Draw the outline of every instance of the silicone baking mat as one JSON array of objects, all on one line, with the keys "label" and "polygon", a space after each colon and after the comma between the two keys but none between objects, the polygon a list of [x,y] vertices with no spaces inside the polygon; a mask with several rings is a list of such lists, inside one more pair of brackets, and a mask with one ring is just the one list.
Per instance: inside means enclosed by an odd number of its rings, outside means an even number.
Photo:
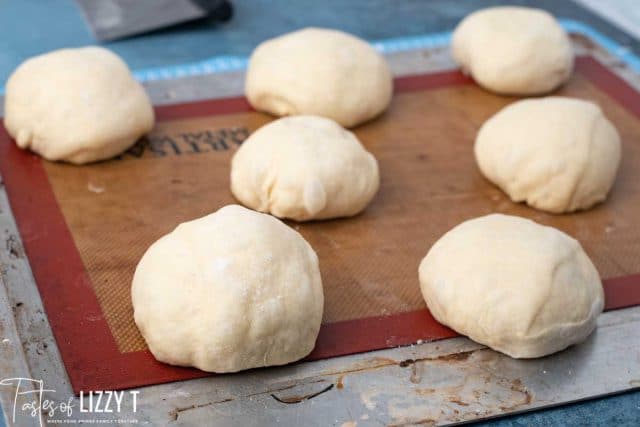
[{"label": "silicone baking mat", "polygon": [[[455,336],[452,331],[434,321],[426,309],[419,290],[416,267],[429,248],[443,233],[463,220],[493,212],[520,215],[559,228],[580,240],[605,280],[608,310],[640,303],[640,167],[640,95],[595,60],[585,57],[578,59],[575,75],[559,94],[596,100],[620,131],[623,143],[623,162],[608,201],[587,212],[559,216],[546,214],[509,201],[500,191],[482,178],[474,164],[472,146],[477,129],[487,118],[515,99],[489,94],[457,71],[398,78],[392,106],[383,116],[354,130],[363,143],[379,159],[382,187],[370,206],[359,216],[348,219],[289,224],[301,232],[319,254],[326,300],[323,325],[311,360]],[[81,167],[48,162],[16,148],[3,129],[0,138],[0,167],[30,263],[74,390],[125,388],[208,375],[198,370],[168,366],[154,361],[133,321],[129,287],[136,264],[148,246],[178,224],[207,214],[235,201],[229,191],[230,159],[237,147],[254,130],[274,118],[253,111],[242,97],[156,108],[158,123],[153,132],[117,159]]]}]

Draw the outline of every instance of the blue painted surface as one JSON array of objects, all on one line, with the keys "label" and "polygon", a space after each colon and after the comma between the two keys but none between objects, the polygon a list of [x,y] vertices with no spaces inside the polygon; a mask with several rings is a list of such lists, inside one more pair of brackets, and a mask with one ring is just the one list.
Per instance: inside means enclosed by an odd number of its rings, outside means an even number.
[{"label": "blue painted surface", "polygon": [[[187,64],[179,64],[134,70],[134,74],[139,81],[148,81],[177,78],[219,72],[242,70],[246,68],[248,63],[248,56],[223,55]],[[587,25],[577,21],[560,18],[561,24],[568,32],[585,35],[610,52],[614,56],[624,62],[631,68],[640,73],[640,58],[632,51]],[[448,45],[451,40],[452,32],[445,32],[403,37],[396,37],[388,39],[370,41],[377,50],[384,53],[414,50],[424,48],[434,48]]]},{"label": "blue painted surface", "polygon": [[[133,70],[197,62],[220,55],[247,56],[260,41],[296,29],[312,25],[340,28],[370,40],[377,40],[437,33],[451,30],[463,15],[478,8],[501,3],[499,0],[468,0],[462,3],[443,0],[424,1],[412,0],[393,1],[387,0],[304,0],[294,1],[260,0],[235,0],[235,18],[227,23],[221,24],[205,20],[125,40],[102,44],[120,54]],[[71,0],[0,0],[0,82],[4,82],[14,68],[29,57],[59,48],[97,44],[83,20],[79,10]],[[558,16],[583,22],[622,45],[630,47],[630,52],[640,53],[640,43],[567,1],[549,0],[537,0],[534,4],[550,10]],[[515,0],[509,3],[527,4],[533,1]]]},{"label": "blue painted surface", "polygon": [[[263,0],[235,0],[236,14],[231,23],[219,24],[204,20],[130,39],[103,44],[124,58],[132,69],[141,70],[140,78],[149,78],[149,71],[157,72],[160,78],[163,71],[179,65],[197,63],[206,69],[207,63],[213,70],[222,63],[229,67],[242,67],[246,57],[260,41],[288,31],[312,25],[339,28],[370,40],[388,40],[377,47],[385,50],[411,40],[425,43],[424,34],[440,33],[441,41],[461,17],[473,10],[504,2],[497,0],[468,0],[462,3],[443,0],[422,1],[416,0],[391,1],[387,0],[325,0],[275,1]],[[75,5],[69,0],[0,0],[0,82],[4,82],[12,70],[21,62],[31,56],[55,49],[96,44]],[[557,426],[612,425],[634,427],[640,425],[640,391],[624,394],[481,423],[487,425],[504,427],[527,426]],[[592,31],[591,36],[632,66],[639,67],[640,43],[621,31],[568,1],[548,0],[513,0],[510,4],[532,4],[547,9],[556,15],[569,18],[563,25],[581,32]],[[3,418],[0,409],[0,427],[5,427]],[[200,62],[214,57],[224,57],[204,62]],[[576,20],[589,25],[582,27]],[[388,39],[397,39],[391,44]]]}]

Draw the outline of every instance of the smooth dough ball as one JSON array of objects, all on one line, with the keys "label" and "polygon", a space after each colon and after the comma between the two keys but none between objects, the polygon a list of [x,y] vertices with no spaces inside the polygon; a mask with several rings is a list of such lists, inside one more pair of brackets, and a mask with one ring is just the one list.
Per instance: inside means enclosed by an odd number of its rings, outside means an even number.
[{"label": "smooth dough ball", "polygon": [[596,269],[577,241],[560,231],[520,217],[494,214],[463,222],[448,232],[434,244],[419,266],[419,276],[422,293],[431,312],[437,320],[473,340],[516,358],[529,358],[545,356],[582,341],[592,332],[596,325],[596,320],[604,305],[604,292]]},{"label": "smooth dough ball", "polygon": [[234,372],[252,368],[285,364],[301,359],[312,351],[321,325],[324,298],[317,255],[301,235],[272,216],[255,212],[236,205],[228,205],[210,215],[182,224],[153,244],[143,256],[136,269],[132,286],[132,298],[135,321],[155,358],[169,364],[194,367],[211,372]]},{"label": "smooth dough ball", "polygon": [[332,120],[315,116],[293,116],[279,119],[264,126],[252,134],[241,146],[232,159],[231,178],[231,191],[238,200],[247,207],[263,212],[268,212],[278,217],[301,221],[352,216],[364,210],[379,188],[379,173],[376,158],[363,147],[354,134],[344,129]]},{"label": "smooth dough ball", "polygon": [[94,47],[63,49],[29,59],[20,65],[9,78],[6,86],[5,109],[5,126],[20,148],[32,150],[48,160],[57,160],[80,164],[106,159],[119,154],[129,147],[139,138],[152,129],[154,122],[154,112],[149,99],[142,86],[134,79],[125,63],[116,55],[106,49]]},{"label": "smooth dough ball", "polygon": [[259,45],[251,56],[246,77],[245,89],[248,100],[255,109],[279,116],[302,114],[310,114],[328,117],[347,127],[351,127],[368,120],[382,113],[390,103],[393,90],[392,75],[384,58],[365,41],[341,31],[316,28],[307,28],[266,41]]},{"label": "smooth dough ball", "polygon": [[558,87],[568,79],[573,67],[573,53],[569,37],[552,15],[542,10],[522,7],[507,6],[483,9],[469,15],[458,25],[453,34],[452,51],[455,61],[482,86],[497,93],[526,95],[546,93]]},{"label": "smooth dough ball", "polygon": [[596,104],[582,100],[558,97],[522,100],[509,105],[489,119],[481,128],[475,141],[475,155],[478,166],[485,177],[501,188],[515,202],[525,201],[530,206],[553,213],[569,212],[588,208],[605,199],[615,179],[621,156],[620,138],[615,128],[606,118]]}]

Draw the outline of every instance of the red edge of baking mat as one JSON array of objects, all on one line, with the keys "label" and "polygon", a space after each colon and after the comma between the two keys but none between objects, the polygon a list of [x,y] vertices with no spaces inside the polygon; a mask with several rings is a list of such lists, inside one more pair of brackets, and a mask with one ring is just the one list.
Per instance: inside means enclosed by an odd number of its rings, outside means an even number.
[{"label": "red edge of baking mat", "polygon": [[[101,310],[89,278],[51,188],[40,158],[17,148],[6,132],[4,126],[0,126],[0,169],[27,255],[55,337],[74,391],[100,389],[121,389],[206,376],[211,374],[195,369],[176,367],[157,362],[148,350],[128,353],[120,353]],[[454,337],[456,333],[435,321],[427,309],[419,311],[326,324],[322,326],[315,349],[305,360],[320,359],[410,344],[420,340],[433,340]],[[640,119],[640,95],[625,82],[591,57],[579,57],[575,63],[578,71]],[[250,111],[251,107],[243,97],[155,107],[158,121],[183,118]],[[640,304],[640,274],[604,280],[607,310]],[[416,91],[456,85],[472,84],[471,80],[457,70],[437,73],[398,78],[395,82],[396,91]]]}]

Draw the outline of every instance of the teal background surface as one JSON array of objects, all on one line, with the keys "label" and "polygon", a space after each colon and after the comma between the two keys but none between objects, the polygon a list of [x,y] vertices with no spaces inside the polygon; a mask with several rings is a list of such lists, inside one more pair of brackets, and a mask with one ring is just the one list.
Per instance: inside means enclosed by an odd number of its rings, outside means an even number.
[{"label": "teal background surface", "polygon": [[[261,40],[307,26],[321,26],[337,28],[356,34],[368,40],[396,39],[450,31],[463,16],[474,10],[505,2],[488,0],[453,1],[449,0],[327,0],[323,1],[309,0],[290,1],[278,0],[234,0],[235,16],[229,23],[221,24],[206,20],[186,24],[129,39],[107,43],[99,43],[94,40],[77,7],[71,0],[0,0],[0,87],[4,84],[11,71],[26,58],[58,48],[100,44],[117,52],[143,79],[149,69],[176,69],[188,64],[219,56],[246,57]],[[640,391],[623,394],[480,423],[500,427],[523,426],[564,426],[609,425],[635,427],[640,425]],[[570,1],[556,0],[518,1],[508,3],[532,5],[544,8],[560,17],[577,21],[608,39],[617,54],[626,58],[632,63],[640,56],[640,43],[625,33]],[[0,427],[5,427],[4,418],[0,411]]]}]

